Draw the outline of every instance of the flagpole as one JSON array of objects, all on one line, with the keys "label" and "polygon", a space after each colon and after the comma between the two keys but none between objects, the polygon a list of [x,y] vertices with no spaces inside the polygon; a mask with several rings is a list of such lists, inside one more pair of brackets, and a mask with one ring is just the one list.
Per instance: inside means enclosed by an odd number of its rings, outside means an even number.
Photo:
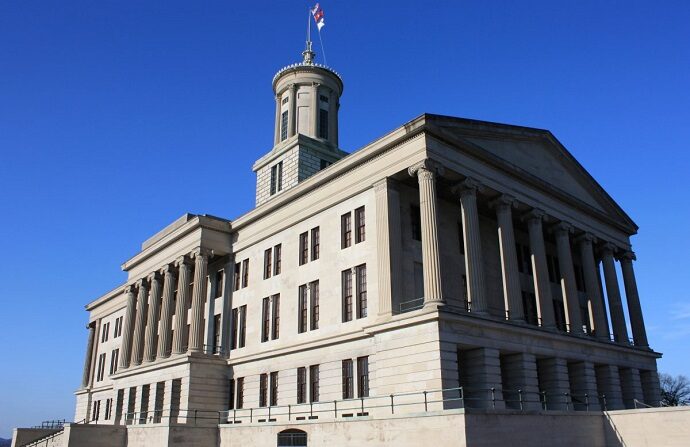
[{"label": "flagpole", "polygon": [[307,42],[310,42],[311,40],[311,33],[310,28],[311,30],[311,25],[312,13],[310,8],[308,8],[308,23],[307,38]]},{"label": "flagpole", "polygon": [[327,62],[325,50],[321,36],[320,31],[320,29],[318,29],[318,33],[321,49],[323,54],[324,64],[324,65],[328,65]]}]

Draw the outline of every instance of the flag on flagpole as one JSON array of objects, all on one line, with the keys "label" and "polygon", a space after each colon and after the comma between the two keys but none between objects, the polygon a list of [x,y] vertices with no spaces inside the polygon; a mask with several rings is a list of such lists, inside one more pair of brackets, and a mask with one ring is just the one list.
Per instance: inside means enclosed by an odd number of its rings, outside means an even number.
[{"label": "flag on flagpole", "polygon": [[318,2],[311,11],[315,22],[317,27],[319,31],[325,26],[324,17],[324,13],[322,9],[319,4]]}]

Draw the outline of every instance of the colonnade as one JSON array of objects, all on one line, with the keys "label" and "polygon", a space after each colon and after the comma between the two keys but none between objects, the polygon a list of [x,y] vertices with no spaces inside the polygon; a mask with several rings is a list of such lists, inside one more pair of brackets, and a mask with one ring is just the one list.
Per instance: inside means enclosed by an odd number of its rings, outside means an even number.
[{"label": "colonnade", "polygon": [[[182,354],[186,352],[202,352],[204,348],[204,305],[206,300],[208,260],[210,252],[205,249],[199,248],[188,255],[179,257],[173,264],[169,264],[130,285],[125,288],[127,306],[123,326],[123,335],[120,358],[120,368],[127,368],[131,365],[138,365],[175,354]],[[187,314],[191,299],[191,315],[189,319],[189,332],[187,345]],[[194,279],[190,297],[190,278],[193,269]],[[173,314],[176,316],[173,328]]]},{"label": "colonnade", "polygon": [[[556,328],[556,323],[545,246],[545,230],[553,232],[557,250],[560,275],[559,281],[563,296],[568,331],[576,335],[583,335],[583,318],[580,307],[571,245],[577,247],[582,265],[585,288],[592,314],[593,336],[608,341],[609,335],[604,299],[600,289],[600,279],[595,250],[601,255],[614,339],[617,343],[629,343],[621,296],[616,273],[615,260],[620,262],[634,342],[636,346],[648,347],[648,344],[632,262],[635,258],[632,252],[619,249],[609,242],[597,240],[590,232],[577,229],[568,222],[558,221],[545,229],[546,212],[533,208],[519,216],[528,229],[530,257],[539,322],[543,328]],[[418,179],[421,220],[424,290],[424,306],[444,305],[439,245],[436,183],[438,175],[443,175],[443,167],[433,160],[427,159],[407,169],[410,175]],[[460,204],[465,252],[465,264],[467,284],[468,310],[473,313],[488,314],[489,304],[486,287],[477,202],[482,185],[474,179],[467,178],[452,189]],[[525,312],[520,285],[513,216],[517,203],[516,199],[506,194],[501,194],[488,203],[496,214],[506,319],[517,322],[525,322]],[[549,223],[558,219],[548,218]]]}]

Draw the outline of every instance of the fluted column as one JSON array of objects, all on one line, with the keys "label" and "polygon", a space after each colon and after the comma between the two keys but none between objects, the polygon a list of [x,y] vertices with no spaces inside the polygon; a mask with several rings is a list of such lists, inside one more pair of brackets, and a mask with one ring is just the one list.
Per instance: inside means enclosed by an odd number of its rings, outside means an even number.
[{"label": "fluted column", "polygon": [[296,131],[296,115],[297,111],[296,102],[296,92],[297,86],[294,84],[290,84],[288,87],[288,106],[289,110],[288,117],[288,137],[294,136]]},{"label": "fluted column", "polygon": [[319,135],[319,128],[318,130],[319,122],[320,107],[319,102],[319,83],[313,83],[311,90],[311,124],[312,136],[317,139]]},{"label": "fluted column", "polygon": [[512,215],[512,208],[515,204],[515,198],[503,195],[491,202],[496,212],[497,220],[497,226],[501,261],[504,301],[508,319],[515,321],[525,321],[519,276],[517,257]]},{"label": "fluted column", "polygon": [[208,253],[205,249],[198,249],[194,252],[195,266],[194,281],[191,314],[189,352],[201,352],[203,349],[203,344],[204,328],[203,324],[204,312],[204,303],[206,298]]},{"label": "fluted column", "polygon": [[575,272],[570,244],[570,235],[574,230],[572,226],[565,222],[560,222],[554,228],[554,234],[556,242],[560,274],[561,274],[560,283],[568,321],[569,332],[580,335],[583,335],[583,324],[575,276]]},{"label": "fluted column", "polygon": [[426,160],[409,168],[408,172],[413,176],[417,175],[419,186],[419,193],[421,220],[424,293],[424,306],[444,304],[442,292],[442,281],[437,223],[436,190],[436,174],[441,170],[440,166],[430,160]]},{"label": "fluted column", "polygon": [[161,294],[161,287],[160,276],[156,271],[147,277],[151,288],[149,296],[147,325],[145,338],[144,361],[147,362],[151,362],[155,360],[156,356],[156,338],[158,326],[160,309],[159,305]]},{"label": "fluted column", "polygon": [[134,365],[138,365],[142,363],[143,355],[144,339],[147,311],[147,307],[148,289],[146,280],[142,279],[136,282],[138,288],[136,321],[133,339],[132,358],[132,362]]},{"label": "fluted column", "polygon": [[274,142],[274,146],[280,142],[281,130],[281,99],[280,95],[276,95],[275,98],[276,103],[275,118]]},{"label": "fluted column", "polygon": [[636,259],[634,253],[627,251],[620,258],[621,267],[627,302],[634,343],[636,346],[649,347],[637,286],[632,261]]},{"label": "fluted column", "polygon": [[160,321],[160,325],[157,352],[157,358],[164,358],[170,356],[169,348],[171,341],[171,331],[175,286],[175,275],[171,265],[166,265],[160,272],[164,275],[163,298]]},{"label": "fluted column", "polygon": [[467,284],[468,303],[472,312],[483,314],[488,312],[488,302],[484,279],[484,272],[478,211],[477,206],[477,190],[480,184],[472,179],[468,178],[453,189],[460,197],[462,220],[463,236],[465,251],[465,264]]},{"label": "fluted column", "polygon": [[91,370],[93,349],[95,337],[95,322],[91,322],[87,327],[89,331],[85,361],[82,380],[81,386],[84,388],[88,386],[89,382],[90,374]]},{"label": "fluted column", "polygon": [[594,329],[594,335],[598,338],[604,340],[609,340],[608,326],[604,310],[603,298],[600,291],[597,268],[594,256],[592,244],[595,238],[590,234],[586,233],[578,237],[578,240],[587,296],[590,302],[593,315]]},{"label": "fluted column", "polygon": [[173,345],[172,350],[173,354],[181,354],[186,351],[185,340],[185,334],[187,322],[187,304],[189,301],[188,291],[190,267],[186,258],[183,256],[176,260],[176,266],[178,269],[178,278],[177,295],[175,315],[175,323]]},{"label": "fluted column", "polygon": [[551,328],[555,327],[555,320],[552,296],[548,273],[542,221],[544,214],[541,210],[535,210],[529,212],[525,217],[528,227],[530,251],[534,283],[535,292],[537,299],[541,327]]},{"label": "fluted column", "polygon": [[615,248],[612,244],[607,243],[602,246],[601,253],[605,279],[605,283],[608,300],[612,326],[615,341],[619,343],[628,343],[628,336],[619,285],[617,277],[613,252]]},{"label": "fluted column", "polygon": [[136,311],[136,303],[132,286],[126,286],[125,293],[127,304],[124,322],[123,323],[123,334],[120,357],[120,368],[127,368],[130,364],[131,352]]}]

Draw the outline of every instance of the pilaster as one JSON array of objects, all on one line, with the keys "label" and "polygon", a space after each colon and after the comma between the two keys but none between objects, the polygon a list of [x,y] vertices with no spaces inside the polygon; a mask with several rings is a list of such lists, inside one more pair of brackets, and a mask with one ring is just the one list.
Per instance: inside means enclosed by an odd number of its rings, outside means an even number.
[{"label": "pilaster", "polygon": [[392,179],[387,178],[374,185],[376,200],[376,217],[378,273],[379,311],[380,316],[391,315],[393,303],[400,297],[400,285],[401,281],[400,266],[401,251],[400,232],[399,194]]}]

